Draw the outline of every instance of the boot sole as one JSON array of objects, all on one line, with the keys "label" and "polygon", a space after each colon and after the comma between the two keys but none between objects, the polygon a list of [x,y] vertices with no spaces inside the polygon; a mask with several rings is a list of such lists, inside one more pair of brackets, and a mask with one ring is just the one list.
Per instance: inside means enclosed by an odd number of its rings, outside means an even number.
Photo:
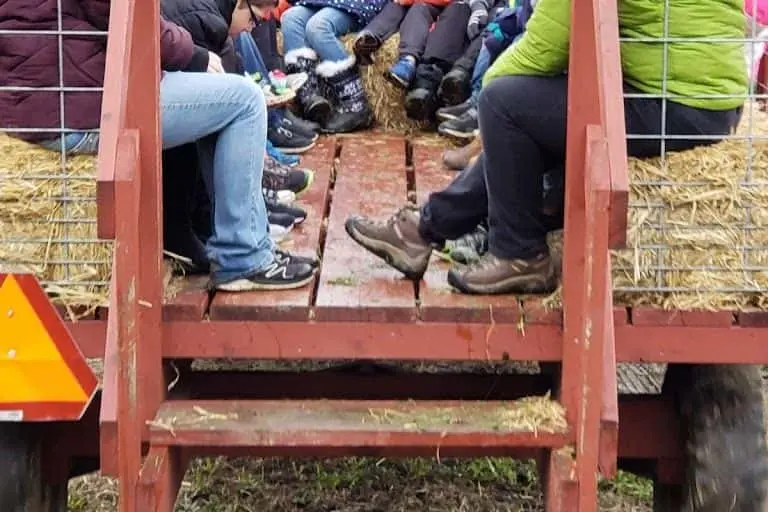
[{"label": "boot sole", "polygon": [[402,80],[397,76],[389,71],[387,71],[382,74],[386,80],[397,88],[405,90],[409,87],[410,83]]},{"label": "boot sole", "polygon": [[442,126],[438,126],[438,133],[442,135],[464,140],[471,140],[475,138],[474,131],[470,132],[463,132],[449,128],[443,128]]},{"label": "boot sole", "polygon": [[322,127],[328,122],[332,114],[332,108],[329,102],[327,101],[318,101],[309,106],[305,111],[305,115],[309,120],[318,124]]},{"label": "boot sole", "polygon": [[[421,280],[426,271],[429,260],[428,258],[423,270],[414,270],[412,265],[408,263],[409,257],[400,249],[386,242],[367,237],[355,229],[352,219],[345,221],[345,229],[348,235],[357,243],[362,247],[383,260],[389,265],[402,273],[410,280],[417,282]],[[428,253],[431,255],[432,251]]]},{"label": "boot sole", "polygon": [[316,140],[313,140],[310,144],[300,147],[289,147],[273,146],[282,153],[292,155],[301,154],[313,148],[316,144]]},{"label": "boot sole", "polygon": [[316,268],[313,268],[313,272],[307,277],[300,280],[280,284],[254,283],[245,279],[236,280],[232,282],[214,286],[215,290],[227,292],[269,291],[294,289],[303,287],[309,284],[314,278],[316,274]]},{"label": "boot sole", "polygon": [[320,131],[324,134],[332,134],[351,133],[369,128],[373,123],[373,114],[369,113],[365,121],[359,124],[344,130],[333,129],[328,127],[325,127]]},{"label": "boot sole", "polygon": [[476,295],[497,295],[504,294],[525,295],[529,294],[542,295],[550,294],[556,290],[557,284],[553,267],[550,267],[550,274],[543,283],[537,279],[536,282],[531,282],[532,276],[520,276],[509,278],[493,284],[476,286],[468,286],[457,277],[456,273],[452,270],[448,272],[447,281],[450,286],[462,293]]},{"label": "boot sole", "polygon": [[436,114],[436,119],[441,122],[456,120],[460,117],[452,114],[448,114],[440,113],[439,110]]},{"label": "boot sole", "polygon": [[309,176],[307,182],[298,190],[293,191],[296,195],[297,198],[311,188],[312,184],[314,183],[315,177],[315,171],[310,171],[308,175]]}]

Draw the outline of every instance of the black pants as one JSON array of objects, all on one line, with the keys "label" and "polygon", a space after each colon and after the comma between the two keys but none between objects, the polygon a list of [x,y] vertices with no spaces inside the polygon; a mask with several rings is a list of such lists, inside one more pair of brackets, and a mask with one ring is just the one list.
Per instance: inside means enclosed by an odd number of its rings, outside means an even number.
[{"label": "black pants", "polygon": [[[481,50],[483,42],[486,36],[484,29],[476,37],[471,40],[463,53],[454,63],[453,68],[457,68],[461,69],[469,74],[473,72],[475,64]],[[497,13],[508,7],[508,0],[497,0],[493,5],[489,11],[489,20],[493,20]]]},{"label": "black pants", "polygon": [[257,46],[268,70],[282,69],[282,60],[279,53],[277,45],[277,25],[275,20],[262,20],[252,29],[251,34]]},{"label": "black pants", "polygon": [[[479,101],[479,120],[484,151],[475,165],[462,171],[446,189],[432,194],[422,209],[420,232],[425,239],[435,243],[457,238],[471,231],[487,217],[489,224],[489,251],[498,257],[506,259],[528,259],[547,251],[545,239],[547,230],[542,218],[543,199],[542,176],[552,169],[561,168],[565,158],[566,142],[567,77],[508,76],[496,79],[483,89]],[[741,109],[726,111],[706,111],[667,101],[666,133],[672,135],[713,135],[713,140],[669,139],[664,143],[667,151],[679,151],[715,142],[731,132],[740,119]],[[659,136],[661,131],[662,103],[660,99],[628,98],[624,100],[626,132],[633,135]],[[628,156],[641,157],[659,156],[661,149],[660,139],[627,139]]]},{"label": "black pants", "polygon": [[475,64],[480,53],[484,39],[482,33],[469,42],[469,44],[461,57],[456,60],[453,65],[453,68],[461,69],[471,75],[474,69]]},{"label": "black pants", "polygon": [[189,258],[198,266],[203,266],[208,263],[203,242],[209,237],[212,231],[210,205],[199,168],[198,147],[193,143],[162,151],[163,178],[164,250]]},{"label": "black pants", "polygon": [[383,42],[400,30],[399,54],[413,56],[419,61],[439,61],[452,63],[461,56],[466,45],[466,27],[469,17],[469,7],[465,4],[452,4],[444,8],[424,3],[417,3],[411,6],[404,6],[391,2],[364,28]]}]

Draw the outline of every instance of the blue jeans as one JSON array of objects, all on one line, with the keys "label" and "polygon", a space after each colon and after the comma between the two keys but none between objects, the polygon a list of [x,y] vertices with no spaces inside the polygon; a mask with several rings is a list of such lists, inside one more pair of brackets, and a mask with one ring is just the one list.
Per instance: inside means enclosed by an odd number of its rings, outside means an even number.
[{"label": "blue jeans", "polygon": [[491,62],[491,55],[484,43],[483,44],[475,64],[471,80],[471,91],[470,102],[476,107],[482,87],[483,76],[490,66]]},{"label": "blue jeans", "polygon": [[[99,132],[71,132],[64,135],[64,151],[70,155],[92,155],[98,153],[99,137]],[[46,149],[53,151],[62,151],[61,141],[61,137],[58,138],[39,142],[39,145]]]},{"label": "blue jeans", "polygon": [[[234,42],[236,50],[241,57],[243,66],[247,73],[251,74],[259,72],[265,80],[269,81],[269,71],[263,59],[260,51],[255,41],[249,32],[244,32],[235,38]],[[299,158],[292,155],[286,155],[278,150],[267,140],[267,152],[271,157],[280,162],[287,165],[299,162]],[[269,126],[277,126],[282,123],[284,116],[284,108],[267,108],[267,121]]]},{"label": "blue jeans", "polygon": [[[234,41],[235,47],[241,58],[244,69],[250,75],[257,73],[261,74],[263,80],[269,83],[269,71],[255,42],[249,32],[244,32],[237,36]],[[280,123],[282,119],[282,112],[272,108],[268,108],[268,125],[274,126]]]},{"label": "blue jeans", "polygon": [[211,200],[213,212],[213,233],[207,242],[207,250],[211,265],[213,283],[222,283],[243,277],[266,266],[273,261],[272,243],[268,235],[267,211],[261,191],[264,155],[266,148],[266,110],[263,92],[251,79],[233,74],[222,74],[172,72],[164,73],[160,85],[160,101],[163,150],[198,141],[201,146],[201,155],[210,154],[213,160],[212,165],[201,165],[204,180]]},{"label": "blue jeans", "polygon": [[294,50],[308,47],[315,51],[321,61],[342,61],[350,57],[345,48],[338,38],[359,28],[359,24],[355,18],[343,11],[332,7],[314,8],[299,6],[293,6],[284,12],[281,19],[285,55]]}]

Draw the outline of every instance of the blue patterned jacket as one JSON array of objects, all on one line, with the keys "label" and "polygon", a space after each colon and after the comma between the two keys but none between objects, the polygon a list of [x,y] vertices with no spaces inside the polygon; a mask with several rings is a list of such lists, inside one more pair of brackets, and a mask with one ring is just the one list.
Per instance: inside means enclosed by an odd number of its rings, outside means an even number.
[{"label": "blue patterned jacket", "polygon": [[361,27],[367,25],[383,8],[390,0],[295,0],[294,4],[309,7],[332,7],[346,12],[355,18]]}]

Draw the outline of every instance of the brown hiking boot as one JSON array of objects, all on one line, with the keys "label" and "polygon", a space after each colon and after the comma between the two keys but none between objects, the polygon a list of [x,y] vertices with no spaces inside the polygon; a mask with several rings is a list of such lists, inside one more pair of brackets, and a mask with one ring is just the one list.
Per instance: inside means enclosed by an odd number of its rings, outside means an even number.
[{"label": "brown hiking boot", "polygon": [[499,258],[488,252],[477,263],[464,267],[459,267],[451,269],[448,274],[448,281],[451,286],[464,293],[473,294],[519,294],[550,293],[556,288],[557,282],[555,269],[551,259],[548,254],[542,254],[532,260],[505,260]]},{"label": "brown hiking boot", "polygon": [[481,138],[477,135],[469,144],[462,147],[450,149],[446,150],[443,154],[443,163],[449,168],[453,170],[460,171],[467,167],[472,159],[476,156],[480,154],[482,150]]},{"label": "brown hiking boot", "polygon": [[409,279],[419,281],[426,271],[432,251],[431,245],[421,237],[418,230],[419,222],[419,213],[413,207],[407,206],[402,208],[385,222],[374,221],[363,217],[351,217],[346,220],[345,227],[347,232],[351,238],[366,249],[384,260],[391,266],[403,273]]}]

